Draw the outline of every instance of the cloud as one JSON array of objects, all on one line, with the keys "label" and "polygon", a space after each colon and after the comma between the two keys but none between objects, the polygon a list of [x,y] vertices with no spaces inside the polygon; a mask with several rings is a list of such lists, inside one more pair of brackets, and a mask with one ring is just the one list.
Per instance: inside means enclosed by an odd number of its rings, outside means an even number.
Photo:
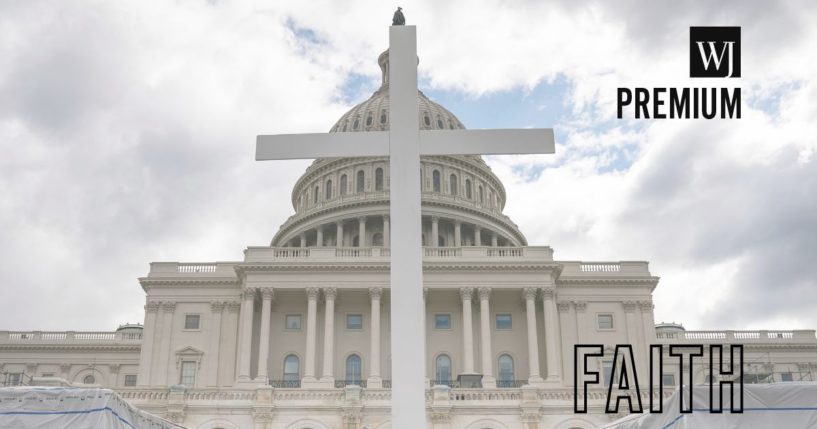
[{"label": "cloud", "polygon": [[[461,100],[462,110],[485,99],[512,104],[509,94],[538,98],[544,88],[558,89],[563,99],[553,105],[559,146],[554,156],[493,157],[488,161],[509,190],[508,212],[534,244],[550,244],[561,259],[646,259],[662,281],[655,295],[657,319],[677,320],[695,328],[814,327],[815,273],[810,260],[817,250],[815,140],[817,62],[814,58],[815,6],[805,2],[771,6],[761,2],[617,2],[482,3],[409,1],[402,5],[409,23],[418,25],[421,78],[435,94]],[[292,211],[287,205],[292,185],[309,162],[253,162],[253,138],[258,133],[323,131],[370,90],[365,79],[380,80],[375,58],[386,46],[392,4],[365,2],[210,2],[193,0],[166,4],[7,2],[0,5],[0,200],[0,278],[5,302],[22,303],[0,313],[3,329],[109,329],[122,322],[141,320],[144,296],[135,280],[156,260],[236,260],[246,245],[265,245]],[[691,121],[639,122],[613,119],[616,86],[703,86],[723,83],[687,79],[688,26],[722,24],[743,26],[743,79],[733,82],[744,87],[744,120],[720,122]],[[491,113],[466,111],[462,117],[484,117]]]}]

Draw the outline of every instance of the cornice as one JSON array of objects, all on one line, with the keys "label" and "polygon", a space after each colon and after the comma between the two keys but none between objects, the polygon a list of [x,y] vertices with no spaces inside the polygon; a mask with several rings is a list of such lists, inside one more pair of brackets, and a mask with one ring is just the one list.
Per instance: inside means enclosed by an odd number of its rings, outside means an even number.
[{"label": "cornice", "polygon": [[[308,270],[323,271],[333,270],[340,271],[387,271],[390,266],[389,262],[364,262],[330,263],[317,262],[313,263],[294,263],[290,261],[284,262],[254,263],[243,263],[235,266],[236,272],[242,275],[247,272],[288,271],[304,271]],[[423,269],[429,271],[462,271],[466,270],[475,271],[497,270],[530,271],[547,271],[559,274],[562,267],[558,264],[532,262],[528,263],[522,262],[503,262],[497,263],[487,262],[475,263],[464,261],[463,263],[445,262],[428,262],[423,264]]]},{"label": "cornice", "polygon": [[91,344],[70,344],[50,343],[28,344],[24,343],[4,344],[0,344],[0,350],[5,351],[51,351],[55,352],[64,351],[93,351],[116,352],[141,352],[141,342],[137,344],[111,344],[107,345]]},{"label": "cornice", "polygon": [[142,277],[138,279],[143,290],[147,293],[152,287],[173,286],[195,286],[203,288],[214,288],[239,284],[239,279],[234,277],[181,277],[177,278],[173,277],[158,277],[154,278],[148,277]]}]

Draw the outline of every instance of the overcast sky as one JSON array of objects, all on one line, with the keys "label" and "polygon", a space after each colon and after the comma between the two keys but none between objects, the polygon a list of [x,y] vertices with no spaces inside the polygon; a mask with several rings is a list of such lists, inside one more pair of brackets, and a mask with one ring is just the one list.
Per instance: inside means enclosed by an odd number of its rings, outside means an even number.
[{"label": "overcast sky", "polygon": [[[654,296],[656,320],[681,322],[691,329],[817,328],[817,8],[814,2],[739,1],[545,2],[401,1],[408,23],[418,27],[421,90],[454,112],[469,128],[551,126],[557,131],[557,154],[544,156],[492,157],[487,160],[508,189],[507,211],[532,244],[553,246],[557,260],[649,260],[652,273],[662,278]],[[387,47],[392,2],[184,0],[170,2],[10,0],[0,5],[0,329],[109,330],[124,322],[142,322],[145,297],[136,279],[148,273],[150,261],[240,260],[246,245],[266,245],[292,210],[289,190],[310,161],[253,162],[255,134],[327,131],[346,110],[371,95],[381,79],[376,57]],[[615,120],[616,87],[685,87],[739,85],[743,88],[743,120]],[[689,79],[689,25],[738,25],[742,27],[742,79]]]}]

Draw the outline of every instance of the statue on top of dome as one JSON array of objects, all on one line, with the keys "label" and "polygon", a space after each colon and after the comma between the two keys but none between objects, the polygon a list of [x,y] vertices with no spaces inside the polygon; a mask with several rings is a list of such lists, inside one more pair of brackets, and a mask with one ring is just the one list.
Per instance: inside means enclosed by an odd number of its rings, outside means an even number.
[{"label": "statue on top of dome", "polygon": [[398,7],[393,16],[392,26],[393,25],[405,25],[405,18],[402,12],[402,8]]}]

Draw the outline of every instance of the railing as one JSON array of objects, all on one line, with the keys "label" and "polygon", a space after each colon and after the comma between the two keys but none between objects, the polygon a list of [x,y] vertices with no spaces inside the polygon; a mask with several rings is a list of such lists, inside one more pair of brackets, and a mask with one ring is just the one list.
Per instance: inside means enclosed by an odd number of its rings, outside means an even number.
[{"label": "railing", "polygon": [[514,247],[497,247],[495,248],[488,248],[487,253],[488,257],[522,257],[524,248]]},{"label": "railing", "polygon": [[621,271],[621,267],[619,263],[582,263],[580,266],[580,271],[585,272],[617,272]]},{"label": "railing", "polygon": [[343,388],[347,386],[359,386],[363,388],[367,387],[367,381],[365,380],[335,380],[334,384],[335,388]]},{"label": "railing", "polygon": [[497,388],[519,388],[526,384],[527,384],[527,380],[497,380],[496,382]]},{"label": "railing", "polygon": [[178,273],[214,273],[218,265],[214,264],[184,263],[180,263],[178,266]]},{"label": "railing", "polygon": [[817,336],[815,336],[815,330],[800,330],[782,331],[778,330],[770,331],[765,330],[749,331],[740,331],[730,330],[716,331],[711,330],[707,331],[670,331],[666,332],[656,331],[656,338],[660,340],[696,341],[711,342],[811,342],[817,342]]},{"label": "railing", "polygon": [[306,258],[310,256],[310,248],[276,248],[274,252],[275,252],[275,257],[284,259],[293,258]]},{"label": "railing", "polygon": [[26,386],[31,385],[32,377],[24,373],[20,373],[2,372],[0,375],[0,386],[6,387],[21,386]]},{"label": "railing", "polygon": [[382,387],[384,388],[391,389],[392,387],[392,380],[390,379],[383,379],[382,382]]},{"label": "railing", "polygon": [[455,257],[462,257],[462,249],[454,247],[438,247],[434,248],[426,247],[424,249],[424,255],[427,257],[440,257],[444,258]]},{"label": "railing", "polygon": [[270,385],[275,388],[300,388],[301,384],[301,380],[270,380]]},{"label": "railing", "polygon": [[447,386],[450,388],[459,388],[460,384],[458,380],[432,380],[431,383],[432,386],[439,385]]},{"label": "railing", "polygon": [[371,257],[373,253],[372,252],[372,248],[366,247],[352,247],[348,248],[335,248],[335,256],[338,257],[348,258],[349,257],[355,258],[366,257]]},{"label": "railing", "polygon": [[137,332],[97,331],[0,331],[0,342],[6,341],[18,343],[33,342],[106,342],[129,341],[135,342],[142,340],[143,332]]}]

